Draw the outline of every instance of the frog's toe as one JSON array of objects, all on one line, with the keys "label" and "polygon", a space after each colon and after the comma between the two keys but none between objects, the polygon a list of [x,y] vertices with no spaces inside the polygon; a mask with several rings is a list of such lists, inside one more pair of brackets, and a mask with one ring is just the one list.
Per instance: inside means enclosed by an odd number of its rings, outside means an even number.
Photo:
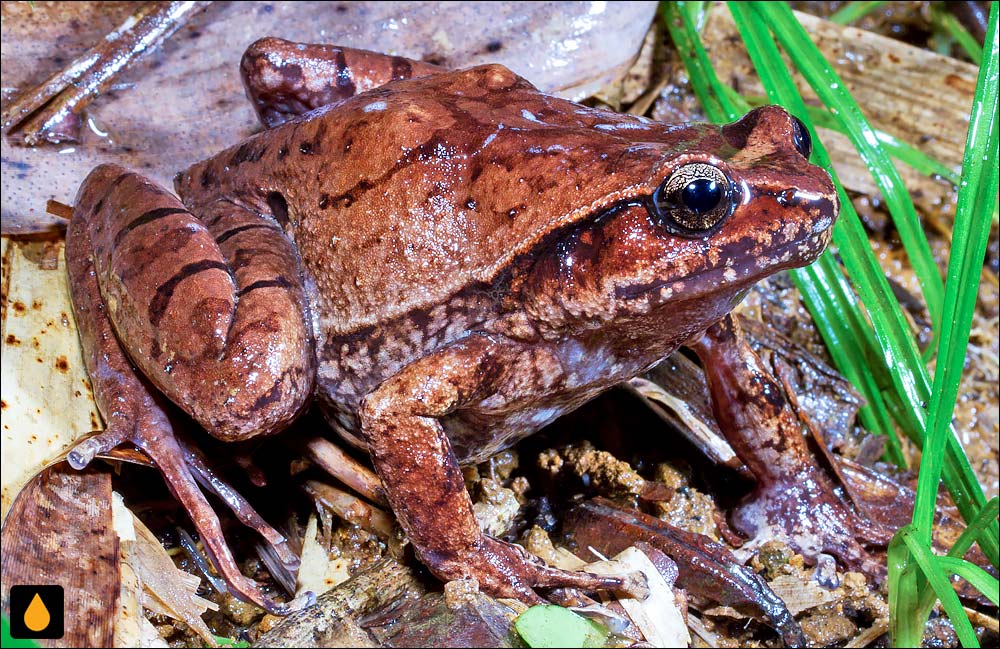
[{"label": "frog's toe", "polygon": [[67,454],[66,460],[74,470],[81,470],[87,467],[93,459],[99,455],[104,455],[124,442],[128,437],[129,431],[123,426],[110,425],[107,429],[92,436],[75,445]]},{"label": "frog's toe", "polygon": [[569,571],[545,566],[536,569],[534,586],[542,588],[577,588],[584,591],[592,592],[598,590],[610,590],[644,597],[648,592],[645,580],[640,574],[630,574],[618,576],[601,575],[582,571]]}]

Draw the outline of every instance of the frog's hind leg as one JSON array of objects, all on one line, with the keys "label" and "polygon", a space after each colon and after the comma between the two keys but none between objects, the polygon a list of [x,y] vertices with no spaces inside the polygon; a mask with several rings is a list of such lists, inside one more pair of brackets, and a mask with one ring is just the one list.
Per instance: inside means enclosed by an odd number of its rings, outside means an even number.
[{"label": "frog's hind leg", "polygon": [[100,295],[118,340],[145,377],[214,436],[224,441],[238,441],[283,430],[306,406],[312,393],[315,371],[312,334],[297,252],[277,222],[228,202],[214,202],[195,217],[174,195],[137,174],[109,164],[95,169],[80,187],[67,246],[86,246],[91,253]]},{"label": "frog's hind leg", "polygon": [[96,399],[108,429],[78,445],[67,458],[74,467],[81,468],[97,455],[130,440],[151,457],[170,487],[192,517],[206,549],[235,595],[275,613],[286,613],[309,603],[308,596],[283,605],[267,597],[256,582],[243,576],[225,542],[220,523],[197,483],[218,494],[245,524],[259,532],[288,566],[297,563],[283,536],[267,524],[230,486],[216,476],[202,457],[177,433],[165,400],[150,383],[150,379],[218,437],[236,439],[280,428],[303,408],[311,391],[313,358],[295,256],[282,255],[281,242],[230,264],[225,253],[236,256],[227,241],[237,242],[240,233],[267,228],[260,223],[219,222],[226,230],[213,235],[165,190],[121,168],[105,165],[95,170],[83,184],[67,235],[66,254],[75,314],[85,349],[85,359]]},{"label": "frog's hind leg", "polygon": [[241,63],[241,72],[246,90],[262,123],[269,129],[319,107],[339,102],[361,92],[373,89],[390,81],[420,77],[443,71],[441,67],[420,61],[363,50],[322,44],[303,44],[272,37],[257,40],[244,53]]}]

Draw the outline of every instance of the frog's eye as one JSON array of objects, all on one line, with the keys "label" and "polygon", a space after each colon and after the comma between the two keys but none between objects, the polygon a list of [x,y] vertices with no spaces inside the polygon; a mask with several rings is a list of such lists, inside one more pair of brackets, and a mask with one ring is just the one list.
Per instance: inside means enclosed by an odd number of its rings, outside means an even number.
[{"label": "frog's eye", "polygon": [[680,167],[665,180],[652,196],[652,212],[665,227],[673,233],[683,235],[701,235],[714,228],[732,212],[733,207],[731,183],[724,173],[714,166],[703,163],[694,163]]}]

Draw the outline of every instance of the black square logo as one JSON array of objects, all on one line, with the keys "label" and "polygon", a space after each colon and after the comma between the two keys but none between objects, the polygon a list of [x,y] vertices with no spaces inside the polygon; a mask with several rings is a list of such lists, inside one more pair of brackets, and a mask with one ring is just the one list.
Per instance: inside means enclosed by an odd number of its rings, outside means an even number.
[{"label": "black square logo", "polygon": [[64,588],[58,585],[37,586],[27,585],[19,585],[10,587],[10,629],[11,637],[17,639],[58,639],[64,636]]}]

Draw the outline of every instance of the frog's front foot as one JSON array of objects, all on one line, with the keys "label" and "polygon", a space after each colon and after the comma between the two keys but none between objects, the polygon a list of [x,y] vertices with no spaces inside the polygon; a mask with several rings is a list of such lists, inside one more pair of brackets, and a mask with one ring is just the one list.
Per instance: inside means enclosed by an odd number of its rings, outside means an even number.
[{"label": "frog's front foot", "polygon": [[707,376],[715,415],[721,429],[739,457],[753,473],[758,483],[757,489],[733,514],[735,528],[753,539],[781,538],[810,561],[823,552],[837,557],[850,569],[862,571],[879,581],[884,577],[885,568],[866,551],[866,546],[886,544],[890,533],[858,513],[836,493],[833,482],[808,449],[800,421],[758,356],[747,344],[735,319],[730,315],[711,327],[698,340],[688,343],[701,360]]},{"label": "frog's front foot", "polygon": [[600,575],[592,573],[562,570],[545,565],[541,560],[517,545],[508,543],[483,535],[480,540],[466,551],[445,557],[431,552],[420,553],[420,558],[441,579],[447,581],[460,578],[475,578],[479,583],[481,589],[495,596],[516,599],[528,604],[538,604],[547,602],[534,589],[575,588],[590,592],[601,590],[622,590],[626,583],[625,577]]}]

